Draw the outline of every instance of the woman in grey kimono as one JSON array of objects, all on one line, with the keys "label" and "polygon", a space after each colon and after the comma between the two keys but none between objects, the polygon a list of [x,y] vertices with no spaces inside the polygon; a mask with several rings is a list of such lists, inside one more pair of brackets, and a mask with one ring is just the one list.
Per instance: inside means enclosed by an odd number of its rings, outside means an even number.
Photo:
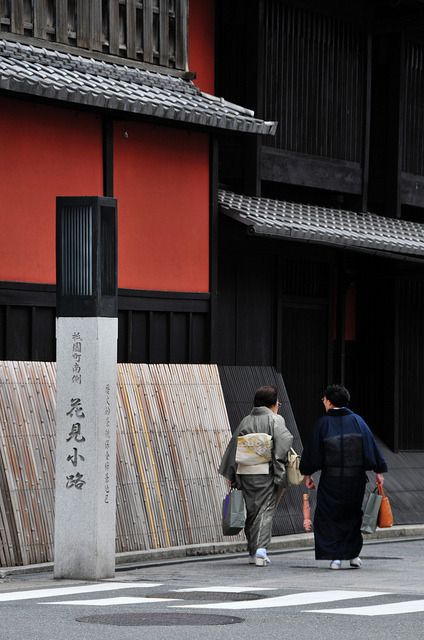
[{"label": "woman in grey kimono", "polygon": [[245,529],[249,553],[249,561],[259,566],[265,566],[270,563],[266,550],[271,539],[273,514],[276,506],[279,487],[287,487],[285,464],[287,453],[292,445],[293,437],[286,427],[284,418],[277,414],[279,406],[277,389],[273,386],[265,386],[258,389],[254,399],[254,407],[250,414],[244,418],[237,428],[224,454],[218,471],[233,484],[242,488],[247,513]]}]

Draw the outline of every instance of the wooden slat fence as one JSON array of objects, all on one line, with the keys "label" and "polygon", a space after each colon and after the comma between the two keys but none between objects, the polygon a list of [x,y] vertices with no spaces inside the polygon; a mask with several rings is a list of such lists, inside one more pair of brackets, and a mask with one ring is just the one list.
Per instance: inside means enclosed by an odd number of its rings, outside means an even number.
[{"label": "wooden slat fence", "polygon": [[[213,365],[164,365],[120,364],[118,368],[117,391],[118,395],[117,464],[117,503],[116,552],[131,551],[200,543],[221,541],[221,501],[226,489],[226,482],[217,474],[217,468],[231,434],[217,367]],[[0,365],[0,564],[6,566],[53,561],[55,445],[55,398],[56,370],[55,363],[3,361]]]}]

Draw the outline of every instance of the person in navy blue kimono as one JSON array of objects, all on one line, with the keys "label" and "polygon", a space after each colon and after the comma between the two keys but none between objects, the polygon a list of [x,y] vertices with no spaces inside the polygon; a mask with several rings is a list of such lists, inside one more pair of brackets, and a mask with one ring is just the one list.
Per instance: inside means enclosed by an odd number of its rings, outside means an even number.
[{"label": "person in navy blue kimono", "polygon": [[342,385],[331,385],[326,389],[323,401],[326,411],[326,415],[318,419],[304,448],[300,464],[300,472],[306,476],[306,485],[310,490],[316,487],[311,475],[321,469],[314,520],[315,554],[316,560],[331,560],[330,569],[341,569],[341,560],[350,560],[350,567],[359,568],[362,563],[359,557],[363,542],[361,532],[362,506],[367,479],[365,471],[374,470],[377,482],[383,484],[384,478],[382,473],[387,471],[387,465],[372,433],[362,418],[347,408],[350,400],[350,393]]}]

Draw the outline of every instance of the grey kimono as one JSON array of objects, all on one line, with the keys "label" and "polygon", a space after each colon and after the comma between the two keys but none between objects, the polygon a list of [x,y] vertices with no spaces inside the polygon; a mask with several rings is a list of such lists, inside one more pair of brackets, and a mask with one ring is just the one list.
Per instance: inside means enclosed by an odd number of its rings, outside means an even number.
[{"label": "grey kimono", "polygon": [[[266,407],[255,407],[249,415],[245,417],[235,431],[225,452],[219,468],[219,473],[242,488],[246,506],[247,515],[245,527],[245,532],[249,549],[249,555],[253,556],[259,548],[267,548],[271,539],[272,531],[272,520],[277,498],[278,487],[287,487],[285,464],[288,451],[292,445],[293,437],[286,427],[284,419]],[[238,437],[256,433],[263,433],[272,436],[272,458],[268,465],[268,472],[264,474],[262,464],[260,469],[261,473],[257,473],[253,467],[250,471],[244,468],[241,474],[236,461],[236,456]]]}]

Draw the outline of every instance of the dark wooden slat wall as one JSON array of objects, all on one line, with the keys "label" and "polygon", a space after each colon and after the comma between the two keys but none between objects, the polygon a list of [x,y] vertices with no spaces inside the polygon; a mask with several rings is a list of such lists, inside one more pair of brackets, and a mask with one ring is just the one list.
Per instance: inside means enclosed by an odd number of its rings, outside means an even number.
[{"label": "dark wooden slat wall", "polygon": [[188,0],[109,0],[102,2],[98,0],[49,0],[13,0],[12,4],[0,3],[0,33],[3,31],[75,46],[89,50],[117,55],[131,59],[186,71],[188,70]]},{"label": "dark wooden slat wall", "polygon": [[[209,362],[210,354],[209,312],[210,308],[209,294],[166,294],[147,292],[121,291],[119,299],[118,328],[118,362],[166,363],[190,363],[199,364]],[[37,285],[19,286],[4,283],[0,287],[0,360],[25,360],[56,361],[55,327],[56,317],[54,286],[43,288]]]},{"label": "dark wooden slat wall", "polygon": [[422,124],[424,119],[424,44],[410,41],[405,41],[405,51],[404,110],[402,138],[402,172],[424,176],[424,133]]},{"label": "dark wooden slat wall", "polygon": [[350,161],[360,164],[363,160],[364,108],[364,93],[366,86],[366,64],[367,30],[364,22],[348,22],[344,19],[326,15],[280,2],[265,1],[266,48],[264,75],[263,116],[281,122],[275,138],[269,137],[266,142],[267,146],[299,153]]},{"label": "dark wooden slat wall", "polygon": [[397,302],[397,322],[396,331],[399,344],[398,373],[398,426],[398,445],[400,450],[424,450],[424,393],[416,393],[417,388],[421,389],[423,380],[424,344],[423,326],[424,322],[424,282],[420,280],[411,280],[399,279],[396,286]]}]

